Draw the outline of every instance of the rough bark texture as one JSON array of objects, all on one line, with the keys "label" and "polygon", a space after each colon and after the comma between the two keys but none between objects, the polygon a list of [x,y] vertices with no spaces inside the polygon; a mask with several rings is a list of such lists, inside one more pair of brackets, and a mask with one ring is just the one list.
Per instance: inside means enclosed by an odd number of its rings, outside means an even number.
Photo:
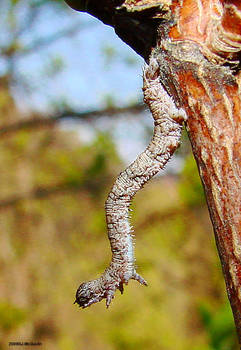
[{"label": "rough bark texture", "polygon": [[201,178],[205,191],[227,288],[228,296],[232,307],[238,335],[241,344],[241,183],[241,102],[240,98],[241,84],[240,64],[241,60],[241,4],[240,0],[136,0],[117,1],[113,0],[91,0],[87,2],[74,0],[66,0],[72,7],[78,10],[88,12],[101,20],[105,23],[113,26],[117,34],[147,61],[150,53],[157,59],[160,69],[160,78],[166,90],[173,98],[178,108],[184,107],[188,116],[186,125]]}]

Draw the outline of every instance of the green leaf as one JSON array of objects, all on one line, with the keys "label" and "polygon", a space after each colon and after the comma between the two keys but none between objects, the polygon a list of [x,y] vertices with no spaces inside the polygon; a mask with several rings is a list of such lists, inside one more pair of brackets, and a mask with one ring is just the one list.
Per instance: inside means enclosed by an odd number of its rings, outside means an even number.
[{"label": "green leaf", "polygon": [[15,329],[21,325],[26,319],[27,314],[25,310],[9,303],[1,300],[0,305],[0,328],[5,331],[9,331]]}]

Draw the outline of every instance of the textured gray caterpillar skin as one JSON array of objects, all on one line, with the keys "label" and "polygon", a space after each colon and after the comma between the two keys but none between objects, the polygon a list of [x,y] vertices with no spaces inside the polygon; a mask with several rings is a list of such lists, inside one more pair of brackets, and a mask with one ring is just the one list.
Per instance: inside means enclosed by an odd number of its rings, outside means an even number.
[{"label": "textured gray caterpillar skin", "polygon": [[80,307],[85,308],[105,298],[107,308],[108,308],[117,288],[123,293],[123,284],[127,285],[130,279],[133,279],[144,285],[147,285],[146,281],[136,272],[133,248],[132,228],[129,222],[129,207],[132,199],[137,192],[143,187],[145,183],[162,169],[179,145],[183,121],[187,118],[183,109],[177,109],[172,99],[163,88],[159,79],[159,67],[156,59],[151,56],[149,65],[144,68],[143,75],[143,84],[144,100],[151,112],[154,119],[154,133],[151,141],[145,151],[138,156],[136,160],[119,175],[110,192],[105,204],[107,228],[112,252],[112,259],[110,264],[99,278],[88,282],[82,283],[79,287],[76,293],[76,302]]}]

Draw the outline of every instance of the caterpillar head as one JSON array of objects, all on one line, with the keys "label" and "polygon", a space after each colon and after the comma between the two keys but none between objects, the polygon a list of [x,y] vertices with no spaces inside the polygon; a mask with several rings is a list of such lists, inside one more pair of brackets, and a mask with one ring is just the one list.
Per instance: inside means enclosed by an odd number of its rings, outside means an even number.
[{"label": "caterpillar head", "polygon": [[91,305],[92,304],[97,302],[103,299],[104,297],[103,293],[99,287],[98,289],[98,280],[92,280],[94,281],[85,282],[80,285],[76,293],[76,299],[74,303],[78,303],[79,307],[85,308]]}]

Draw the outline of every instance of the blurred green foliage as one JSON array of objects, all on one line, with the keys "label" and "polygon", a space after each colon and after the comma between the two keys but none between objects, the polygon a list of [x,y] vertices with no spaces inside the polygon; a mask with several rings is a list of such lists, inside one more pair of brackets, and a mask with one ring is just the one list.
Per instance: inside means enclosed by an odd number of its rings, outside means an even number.
[{"label": "blurred green foliage", "polygon": [[4,301],[0,301],[0,327],[2,331],[7,333],[14,330],[22,324],[23,324],[27,317],[27,314],[25,310],[18,307],[9,303]]},{"label": "blurred green foliage", "polygon": [[203,206],[205,203],[205,197],[203,188],[200,179],[198,175],[197,167],[196,163],[192,154],[190,154],[186,157],[184,166],[182,172],[179,184],[179,193],[182,200],[185,205],[190,207],[194,206],[195,207]]},{"label": "blurred green foliage", "polygon": [[235,329],[233,320],[233,316],[229,305],[227,304],[223,305],[219,308],[215,310],[210,306],[205,304],[201,304],[199,308],[200,316],[208,335],[210,343],[210,350],[231,350],[236,349],[235,334]]}]

